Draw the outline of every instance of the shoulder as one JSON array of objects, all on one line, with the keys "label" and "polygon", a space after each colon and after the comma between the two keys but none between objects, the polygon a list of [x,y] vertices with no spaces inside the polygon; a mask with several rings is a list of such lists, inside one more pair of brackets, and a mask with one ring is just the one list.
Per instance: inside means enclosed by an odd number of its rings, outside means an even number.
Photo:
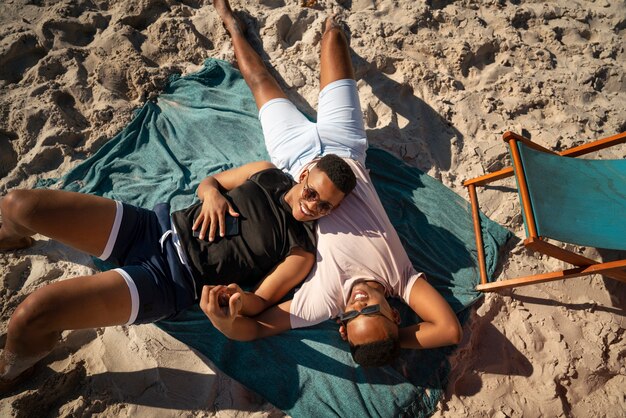
[{"label": "shoulder", "polygon": [[292,328],[300,328],[314,325],[335,317],[343,310],[343,298],[341,288],[341,280],[338,279],[338,274],[329,274],[333,271],[327,271],[320,267],[320,263],[317,263],[303,284],[295,292],[290,306],[291,320],[291,324]]},{"label": "shoulder", "polygon": [[250,180],[269,190],[279,190],[291,188],[295,183],[291,177],[276,167],[270,167],[257,172],[249,177]]}]

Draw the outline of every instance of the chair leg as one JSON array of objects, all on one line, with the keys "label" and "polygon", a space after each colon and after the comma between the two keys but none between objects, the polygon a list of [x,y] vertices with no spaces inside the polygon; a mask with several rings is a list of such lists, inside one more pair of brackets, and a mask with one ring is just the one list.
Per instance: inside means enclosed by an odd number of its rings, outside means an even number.
[{"label": "chair leg", "polygon": [[[600,264],[598,261],[594,260],[556,246],[536,237],[531,237],[524,240],[524,245],[531,250],[539,252],[566,262],[575,266],[581,267]],[[612,271],[603,273],[606,276],[613,279],[621,281],[626,281],[626,271]]]},{"label": "chair leg", "polygon": [[486,284],[488,281],[485,258],[480,219],[480,215],[476,190],[474,184],[468,186],[468,190],[471,203],[473,223],[475,236],[479,268],[481,284]]},{"label": "chair leg", "polygon": [[624,260],[614,261],[605,263],[601,263],[554,272],[522,277],[511,279],[507,279],[485,284],[481,284],[476,287],[477,290],[487,292],[503,289],[540,283],[583,276],[593,274],[601,274],[606,276],[626,283],[626,279],[617,274],[615,278],[615,273],[621,273],[626,267],[626,259]]}]

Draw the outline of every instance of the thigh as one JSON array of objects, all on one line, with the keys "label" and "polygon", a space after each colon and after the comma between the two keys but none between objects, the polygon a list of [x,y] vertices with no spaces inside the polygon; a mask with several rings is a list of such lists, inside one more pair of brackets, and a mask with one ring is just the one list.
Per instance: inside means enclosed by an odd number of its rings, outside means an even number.
[{"label": "thigh", "polygon": [[343,157],[352,158],[364,163],[367,143],[363,119],[356,82],[351,79],[341,79],[328,84],[321,92],[319,98],[317,128],[324,151],[324,154],[333,153]]},{"label": "thigh", "polygon": [[259,116],[263,130],[265,144],[272,162],[280,169],[287,170],[293,175],[298,171],[303,161],[308,162],[321,153],[321,148],[315,124],[307,119],[290,100],[282,98],[277,98],[268,102],[260,109]]},{"label": "thigh", "polygon": [[33,311],[38,311],[36,316],[41,318],[46,324],[41,326],[51,331],[59,331],[100,327],[126,324],[129,319],[131,311],[131,297],[128,285],[122,276],[116,271],[108,271],[89,276],[85,276],[73,278],[56,282],[39,289],[27,299]]},{"label": "thigh", "polygon": [[21,202],[24,213],[19,215],[29,229],[78,249],[99,256],[106,245],[116,217],[116,202],[110,199],[92,195],[58,190],[35,189],[20,192],[19,198]]},{"label": "thigh", "polygon": [[334,21],[332,17],[326,22],[326,29],[323,35],[322,42],[320,60],[320,89],[323,90],[328,84],[341,79],[355,79],[347,41],[343,32]]}]

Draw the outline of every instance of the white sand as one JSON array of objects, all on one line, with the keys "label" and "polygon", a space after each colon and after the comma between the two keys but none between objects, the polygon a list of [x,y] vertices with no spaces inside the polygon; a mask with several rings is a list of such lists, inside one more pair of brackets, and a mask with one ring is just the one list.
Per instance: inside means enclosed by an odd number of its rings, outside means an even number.
[{"label": "white sand", "polygon": [[[245,9],[255,18],[265,56],[282,76],[282,84],[298,104],[317,104],[319,56],[322,23],[329,12],[338,10],[348,23],[370,143],[386,149],[437,178],[466,198],[462,180],[507,166],[509,157],[500,137],[505,130],[527,131],[537,143],[560,149],[626,130],[626,8],[624,2],[559,0],[550,2],[504,1],[320,0],[314,8],[303,8],[298,0],[261,0],[257,2],[232,1],[234,8]],[[0,197],[12,188],[33,186],[38,179],[57,177],[87,157],[129,122],[132,110],[157,93],[170,72],[194,72],[207,56],[233,60],[231,45],[210,3],[198,0],[82,1],[4,0],[0,7]],[[490,294],[476,308],[466,337],[454,358],[450,384],[435,416],[506,417],[564,416],[585,417],[622,417],[626,408],[626,377],[624,330],[626,287],[597,276]],[[281,412],[212,367],[207,360],[150,325],[69,332],[22,391],[0,401],[0,416],[176,416],[283,416]],[[57,243],[41,239],[30,249],[0,256],[1,333],[6,331],[7,318],[27,293],[49,281],[93,273],[89,258]],[[478,195],[486,215],[524,237],[513,182],[503,189],[482,191]],[[501,263],[501,278],[561,267],[561,263],[531,253],[513,242]],[[617,254],[582,248],[584,254],[609,259]],[[626,146],[600,155],[624,159]]]}]

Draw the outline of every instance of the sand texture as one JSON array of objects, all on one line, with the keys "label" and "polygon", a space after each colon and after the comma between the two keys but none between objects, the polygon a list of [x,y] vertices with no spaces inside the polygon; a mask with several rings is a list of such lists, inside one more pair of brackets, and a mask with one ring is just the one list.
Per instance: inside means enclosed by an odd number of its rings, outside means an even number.
[{"label": "sand texture", "polygon": [[[233,1],[233,8],[244,10],[253,43],[280,76],[280,83],[296,103],[308,112],[317,105],[320,39],[326,15],[337,11],[347,24],[369,141],[432,175],[467,199],[462,180],[501,169],[510,163],[507,150],[500,137],[507,130],[523,132],[542,145],[559,150],[626,130],[626,5],[625,1],[405,0],[319,0],[311,7],[302,7],[300,0]],[[30,188],[40,179],[58,177],[91,155],[130,121],[133,110],[160,92],[169,74],[195,72],[207,56],[235,61],[229,39],[209,0],[74,0],[3,0],[0,5],[0,197],[13,188]],[[447,392],[435,417],[623,417],[626,406],[625,286],[598,275],[490,294],[475,307],[462,344],[451,360],[453,367]],[[43,360],[34,379],[0,402],[0,416],[39,417],[43,416],[164,417],[236,416],[275,417],[284,414],[213,367],[207,359],[150,325],[66,332],[57,348]],[[39,236],[32,248],[0,255],[0,333],[4,333],[11,313],[27,294],[51,281],[94,273],[90,257]],[[497,274],[502,278],[564,267],[562,263],[523,249],[524,230],[513,179],[497,188],[479,191],[480,206],[488,216],[513,231],[517,238],[509,243]],[[610,260],[621,254],[582,247],[581,254]],[[626,146],[598,153],[611,158],[626,158]]]}]

